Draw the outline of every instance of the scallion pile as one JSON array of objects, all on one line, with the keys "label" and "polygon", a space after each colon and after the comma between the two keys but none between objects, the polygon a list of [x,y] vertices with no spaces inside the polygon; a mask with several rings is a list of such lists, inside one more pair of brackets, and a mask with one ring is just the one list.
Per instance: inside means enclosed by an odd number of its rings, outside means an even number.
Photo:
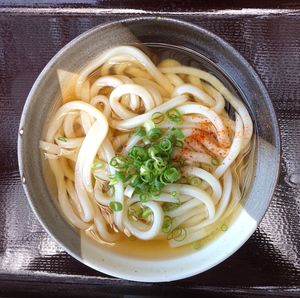
[{"label": "scallion pile", "polygon": [[[155,126],[154,122],[150,121],[143,126],[138,128],[135,133],[136,134],[142,137],[142,145],[137,145],[130,149],[126,156],[124,155],[117,155],[110,160],[110,165],[116,169],[115,174],[111,176],[110,185],[113,185],[121,181],[134,190],[131,194],[134,195],[138,195],[141,202],[149,201],[152,197],[159,196],[164,186],[177,181],[180,177],[180,173],[176,164],[171,158],[174,148],[183,146],[184,136],[181,130],[177,128],[173,128],[165,132]],[[178,118],[179,116],[176,112],[172,111]]]}]

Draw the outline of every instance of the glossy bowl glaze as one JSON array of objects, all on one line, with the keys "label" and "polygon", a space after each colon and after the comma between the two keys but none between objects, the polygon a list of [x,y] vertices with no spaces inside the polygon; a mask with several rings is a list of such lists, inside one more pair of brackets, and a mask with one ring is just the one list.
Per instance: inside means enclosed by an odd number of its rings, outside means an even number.
[{"label": "glossy bowl glaze", "polygon": [[[271,101],[266,90],[255,71],[239,53],[219,37],[201,28],[185,22],[163,18],[145,18],[141,17],[110,23],[96,27],[82,34],[69,43],[53,57],[38,77],[29,94],[24,108],[20,124],[20,133],[18,141],[18,155],[20,172],[29,203],[43,226],[66,251],[81,262],[97,270],[110,275],[130,280],[150,282],[159,282],[176,280],[192,276],[207,270],[223,261],[240,248],[254,232],[265,213],[271,200],[278,176],[280,159],[280,149],[279,130]],[[253,118],[257,137],[255,171],[251,188],[243,202],[243,207],[227,230],[214,240],[201,249],[182,256],[171,258],[146,259],[115,254],[107,249],[96,246],[94,242],[81,235],[65,221],[52,198],[54,193],[45,181],[45,175],[39,145],[45,123],[50,111],[54,108],[59,89],[56,70],[61,69],[76,72],[95,56],[107,48],[122,44],[130,44],[140,42],[154,47],[170,45],[171,47],[198,57],[203,63],[207,63],[207,69],[217,75],[225,78],[227,86],[244,100]]]}]

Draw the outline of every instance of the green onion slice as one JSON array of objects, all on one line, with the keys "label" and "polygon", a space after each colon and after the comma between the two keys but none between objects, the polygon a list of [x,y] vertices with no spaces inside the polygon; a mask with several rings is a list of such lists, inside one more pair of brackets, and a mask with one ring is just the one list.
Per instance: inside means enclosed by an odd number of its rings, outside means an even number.
[{"label": "green onion slice", "polygon": [[178,170],[176,168],[172,167],[173,168],[169,168],[164,171],[163,175],[165,180],[171,183],[175,182],[180,176],[180,174]]},{"label": "green onion slice", "polygon": [[118,212],[122,210],[123,208],[122,204],[120,202],[116,201],[111,201],[109,204],[110,209],[114,212]]},{"label": "green onion slice", "polygon": [[66,137],[61,136],[57,138],[59,140],[63,142],[67,142],[68,141]]},{"label": "green onion slice", "polygon": [[150,199],[148,194],[144,193],[145,194],[141,194],[140,197],[140,201],[143,202],[148,202],[149,200]]},{"label": "green onion slice", "polygon": [[169,240],[174,239],[176,241],[182,241],[186,238],[187,234],[187,232],[185,228],[179,227],[175,229],[170,233],[169,232],[167,239]]},{"label": "green onion slice", "polygon": [[173,109],[168,110],[166,113],[167,116],[170,121],[176,124],[179,124],[182,120],[182,115],[177,109],[173,108]]},{"label": "green onion slice", "polygon": [[153,124],[158,124],[162,122],[163,121],[165,116],[164,115],[164,114],[160,112],[157,112],[152,115],[151,120],[155,123]]},{"label": "green onion slice", "polygon": [[162,135],[162,133],[160,129],[158,128],[151,128],[148,132],[147,134],[150,140],[153,141],[159,139]]},{"label": "green onion slice", "polygon": [[172,143],[169,139],[166,139],[162,140],[159,144],[159,146],[162,151],[169,152],[171,149],[172,151]]},{"label": "green onion slice", "polygon": [[191,185],[199,187],[202,183],[202,180],[200,178],[196,177],[193,177],[190,179],[190,183]]},{"label": "green onion slice", "polygon": [[164,219],[162,227],[162,232],[165,233],[169,233],[171,231],[172,227],[172,218],[169,216],[165,216]]},{"label": "green onion slice", "polygon": [[144,127],[139,127],[134,133],[134,135],[141,136],[139,137],[144,137],[146,135],[146,131]]},{"label": "green onion slice", "polygon": [[153,212],[152,212],[151,208],[146,207],[142,213],[142,218],[146,219],[151,215],[152,215]]},{"label": "green onion slice", "polygon": [[98,162],[95,162],[91,164],[91,169],[99,169],[104,167],[104,162],[100,161],[96,161]]},{"label": "green onion slice", "polygon": [[216,159],[212,159],[211,162],[212,165],[214,166],[218,166],[219,164],[219,163]]}]

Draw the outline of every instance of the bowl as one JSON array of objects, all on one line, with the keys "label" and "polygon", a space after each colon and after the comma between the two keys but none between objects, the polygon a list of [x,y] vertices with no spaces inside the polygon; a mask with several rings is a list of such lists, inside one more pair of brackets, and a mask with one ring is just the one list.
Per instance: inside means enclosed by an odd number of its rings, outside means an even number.
[{"label": "bowl", "polygon": [[[27,98],[21,118],[18,142],[18,153],[19,167],[25,192],[32,209],[47,232],[72,256],[88,266],[106,274],[129,280],[148,282],[162,282],[183,279],[203,272],[215,266],[230,256],[240,248],[253,233],[262,219],[270,203],[278,177],[280,160],[280,147],[279,130],[274,110],[267,91],[255,71],[239,53],[221,38],[204,29],[182,21],[164,18],[139,17],[100,25],[80,35],[65,46],[49,61],[35,82]],[[56,70],[60,69],[76,71],[85,65],[81,61],[87,62],[109,46],[132,43],[138,41],[157,48],[169,47],[178,52],[178,55],[193,55],[209,70],[226,81],[226,85],[243,99],[253,117],[257,141],[256,145],[255,166],[251,188],[242,202],[242,207],[229,226],[227,231],[200,249],[185,255],[168,258],[164,257],[150,259],[137,256],[117,254],[96,245],[69,225],[61,214],[52,198],[53,193],[44,180],[45,173],[38,142],[42,137],[44,125],[49,113],[54,107],[59,87]]]}]

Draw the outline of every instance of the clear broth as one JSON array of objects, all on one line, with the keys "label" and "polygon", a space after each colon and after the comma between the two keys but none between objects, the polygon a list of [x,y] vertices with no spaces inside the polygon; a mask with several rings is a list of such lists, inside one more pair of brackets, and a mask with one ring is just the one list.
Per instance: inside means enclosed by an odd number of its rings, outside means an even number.
[{"label": "clear broth", "polygon": [[[182,247],[174,248],[169,247],[167,240],[163,239],[143,241],[138,239],[133,236],[129,237],[122,235],[117,242],[112,244],[100,243],[92,239],[88,240],[94,242],[94,244],[113,253],[125,255],[131,257],[154,259],[163,259],[172,258],[191,253],[202,248],[227,231],[242,207],[241,201],[231,215],[224,220],[219,222],[215,231],[207,237]],[[195,52],[182,47],[174,46],[163,44],[152,44],[145,44],[148,48],[147,53],[156,64],[161,60],[170,58],[177,60],[183,64],[201,69],[207,71],[215,76],[236,96],[245,102],[241,93],[237,86],[218,68],[216,64],[209,60],[205,57]],[[43,166],[46,179],[50,193],[53,198],[57,196],[56,192],[55,181],[47,162],[44,161]],[[61,104],[61,100],[59,97],[50,112],[49,117]],[[80,231],[82,237],[82,241],[86,241],[87,237],[84,231]],[[232,115],[233,110],[228,104],[226,108],[229,114]],[[143,45],[137,45],[143,49]],[[58,205],[56,199],[54,204]],[[94,74],[98,71],[96,70]]]}]

